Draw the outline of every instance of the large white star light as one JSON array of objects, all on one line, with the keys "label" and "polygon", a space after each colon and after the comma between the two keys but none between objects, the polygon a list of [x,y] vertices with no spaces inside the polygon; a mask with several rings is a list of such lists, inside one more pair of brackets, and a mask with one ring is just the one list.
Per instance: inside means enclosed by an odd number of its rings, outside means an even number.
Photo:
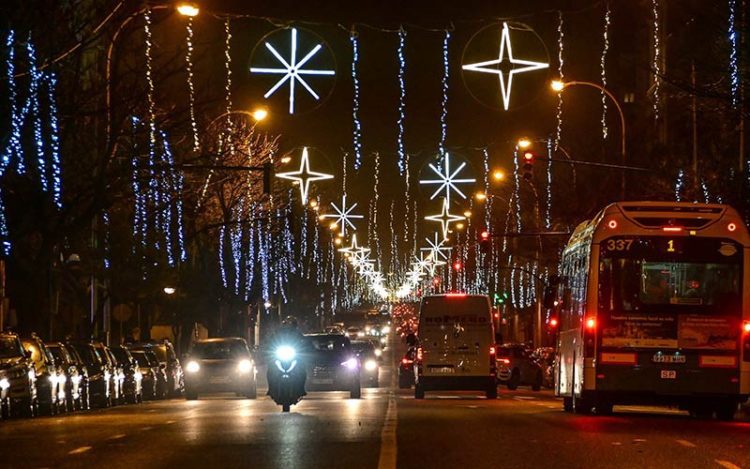
[{"label": "large white star light", "polygon": [[288,61],[283,57],[270,42],[265,42],[265,46],[274,56],[283,68],[253,67],[249,68],[251,73],[270,74],[278,74],[283,75],[275,85],[274,85],[265,93],[264,98],[268,99],[272,95],[285,83],[289,81],[289,113],[294,115],[295,83],[298,82],[317,102],[321,98],[303,78],[302,75],[324,75],[331,76],[335,75],[335,70],[322,70],[303,68],[306,63],[321,50],[323,44],[316,44],[303,58],[298,61],[297,56],[298,41],[297,38],[298,33],[296,28],[291,28],[291,47],[290,56]]},{"label": "large white star light", "polygon": [[343,248],[338,249],[338,251],[347,254],[354,255],[363,254],[369,252],[370,250],[369,248],[363,247],[358,246],[356,234],[354,234],[351,241],[351,245]]},{"label": "large white star light", "polygon": [[[483,73],[494,74],[498,76],[500,89],[502,97],[504,110],[508,110],[511,96],[513,76],[522,73],[546,68],[550,67],[548,63],[517,59],[513,57],[510,35],[508,24],[504,22],[501,36],[499,54],[497,59],[462,65],[462,70],[473,71]],[[513,68],[507,73],[507,79],[504,71],[497,67],[505,61],[505,54],[507,48],[507,59]],[[521,67],[514,67],[519,64]]]},{"label": "large white star light", "polygon": [[443,198],[443,203],[442,212],[439,214],[428,216],[425,217],[425,220],[437,222],[441,223],[443,238],[446,238],[448,233],[450,224],[456,222],[460,221],[465,219],[465,217],[457,215],[451,214],[449,211],[448,200]]},{"label": "large white star light", "polygon": [[309,186],[311,182],[322,180],[333,179],[333,175],[324,173],[316,172],[310,170],[308,149],[304,146],[302,153],[300,169],[296,171],[280,173],[276,174],[276,177],[294,181],[299,184],[302,204],[306,205],[308,201]]},{"label": "large white star light", "polygon": [[438,176],[438,179],[429,179],[419,180],[420,184],[430,185],[437,184],[438,186],[437,190],[431,195],[430,200],[435,199],[441,192],[446,191],[444,196],[450,205],[450,200],[451,192],[454,191],[465,200],[468,197],[458,188],[457,184],[475,183],[477,179],[471,178],[458,178],[459,174],[466,165],[466,162],[461,163],[458,168],[451,172],[450,165],[450,155],[446,152],[443,157],[443,164],[437,167],[432,163],[429,164],[430,169]]},{"label": "large white star light", "polygon": [[444,252],[450,253],[453,247],[443,246],[446,240],[445,236],[441,239],[438,238],[438,233],[435,231],[433,239],[425,238],[425,240],[429,247],[425,248],[421,248],[421,251],[430,251],[432,256],[433,262],[439,265],[446,264],[442,261],[439,259],[448,260],[448,255]]},{"label": "large white star light", "polygon": [[353,232],[357,230],[351,219],[361,219],[365,216],[351,213],[357,205],[356,203],[347,208],[346,194],[343,194],[341,206],[340,208],[334,203],[330,203],[336,213],[334,214],[328,214],[321,216],[324,218],[332,218],[336,220],[336,223],[340,225],[340,236],[345,237],[346,235],[347,226],[349,226]]}]

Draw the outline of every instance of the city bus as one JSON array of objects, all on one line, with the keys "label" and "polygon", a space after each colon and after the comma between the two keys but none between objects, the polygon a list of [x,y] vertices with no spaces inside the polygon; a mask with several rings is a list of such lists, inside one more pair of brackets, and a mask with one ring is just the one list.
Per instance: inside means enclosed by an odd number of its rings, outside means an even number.
[{"label": "city bus", "polygon": [[563,252],[559,272],[560,283],[557,288],[559,327],[555,393],[563,398],[564,410],[583,413],[609,414],[614,405],[666,405],[689,411],[692,416],[731,420],[741,402],[746,402],[750,391],[750,278],[743,273],[750,272],[750,239],[747,228],[736,210],[726,205],[671,202],[619,202],[607,206],[592,219],[576,227]]}]

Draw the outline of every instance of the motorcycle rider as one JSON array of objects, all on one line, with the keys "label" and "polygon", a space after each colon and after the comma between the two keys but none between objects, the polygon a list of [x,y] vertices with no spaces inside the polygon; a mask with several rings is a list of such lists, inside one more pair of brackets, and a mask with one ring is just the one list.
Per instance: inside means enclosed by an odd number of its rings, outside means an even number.
[{"label": "motorcycle rider", "polygon": [[268,391],[267,394],[272,396],[275,392],[276,379],[279,373],[275,366],[272,365],[275,359],[273,355],[274,351],[279,347],[283,345],[293,347],[297,353],[298,364],[296,373],[294,373],[296,389],[300,396],[305,396],[306,371],[304,361],[305,339],[303,334],[299,332],[297,319],[292,316],[288,316],[282,322],[280,326],[271,337],[269,341],[270,347],[269,352],[272,356],[267,361],[268,365],[267,372]]}]

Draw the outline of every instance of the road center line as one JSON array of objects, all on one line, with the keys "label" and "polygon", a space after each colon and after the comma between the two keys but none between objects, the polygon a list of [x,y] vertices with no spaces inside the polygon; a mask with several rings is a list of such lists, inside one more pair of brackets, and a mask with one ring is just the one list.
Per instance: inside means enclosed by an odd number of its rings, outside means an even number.
[{"label": "road center line", "polygon": [[728,461],[722,460],[718,460],[718,459],[714,461],[721,466],[727,469],[742,469],[741,467],[734,464]]},{"label": "road center line", "polygon": [[675,441],[679,444],[686,447],[695,447],[697,446],[693,443],[689,441],[681,439],[676,439]]},{"label": "road center line", "polygon": [[80,447],[70,451],[68,454],[71,455],[80,454],[88,451],[92,449],[92,447],[90,446],[84,446]]},{"label": "road center line", "polygon": [[116,434],[108,438],[110,440],[114,440],[123,438],[127,435],[125,434]]},{"label": "road center line", "polygon": [[397,440],[396,436],[397,424],[397,405],[392,392],[389,396],[387,411],[381,434],[381,445],[378,465],[378,469],[395,469],[397,461]]}]

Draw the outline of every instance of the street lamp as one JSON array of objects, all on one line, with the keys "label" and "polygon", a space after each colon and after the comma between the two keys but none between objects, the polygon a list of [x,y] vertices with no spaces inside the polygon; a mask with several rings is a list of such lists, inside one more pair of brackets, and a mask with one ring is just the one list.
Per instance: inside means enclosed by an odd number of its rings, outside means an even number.
[{"label": "street lamp", "polygon": [[505,173],[501,170],[497,169],[499,170],[494,170],[492,175],[494,180],[500,182],[498,181],[502,181],[505,177]]},{"label": "street lamp", "polygon": [[234,110],[221,114],[213,119],[211,121],[208,125],[209,128],[216,122],[220,119],[227,116],[235,114],[245,115],[250,117],[254,120],[256,124],[266,119],[269,114],[267,109],[261,107],[252,111],[242,110]]},{"label": "street lamp", "polygon": [[529,139],[525,137],[523,137],[518,140],[517,144],[518,148],[523,150],[527,149],[532,145],[532,141]]},{"label": "street lamp", "polygon": [[176,288],[168,286],[163,288],[164,293],[168,295],[172,295],[176,292]]},{"label": "street lamp", "polygon": [[193,17],[198,16],[200,10],[196,3],[190,2],[182,2],[177,5],[176,9],[180,15],[188,17]]},{"label": "street lamp", "polygon": [[[550,85],[552,90],[560,93],[569,87],[579,85],[592,87],[598,89],[608,97],[614,104],[619,114],[621,126],[621,164],[625,165],[626,159],[626,124],[624,114],[620,103],[612,93],[604,87],[594,82],[582,81],[574,81],[564,82],[560,80],[553,80]],[[625,193],[626,181],[625,174],[623,171],[621,178],[621,199],[625,200]]]}]

